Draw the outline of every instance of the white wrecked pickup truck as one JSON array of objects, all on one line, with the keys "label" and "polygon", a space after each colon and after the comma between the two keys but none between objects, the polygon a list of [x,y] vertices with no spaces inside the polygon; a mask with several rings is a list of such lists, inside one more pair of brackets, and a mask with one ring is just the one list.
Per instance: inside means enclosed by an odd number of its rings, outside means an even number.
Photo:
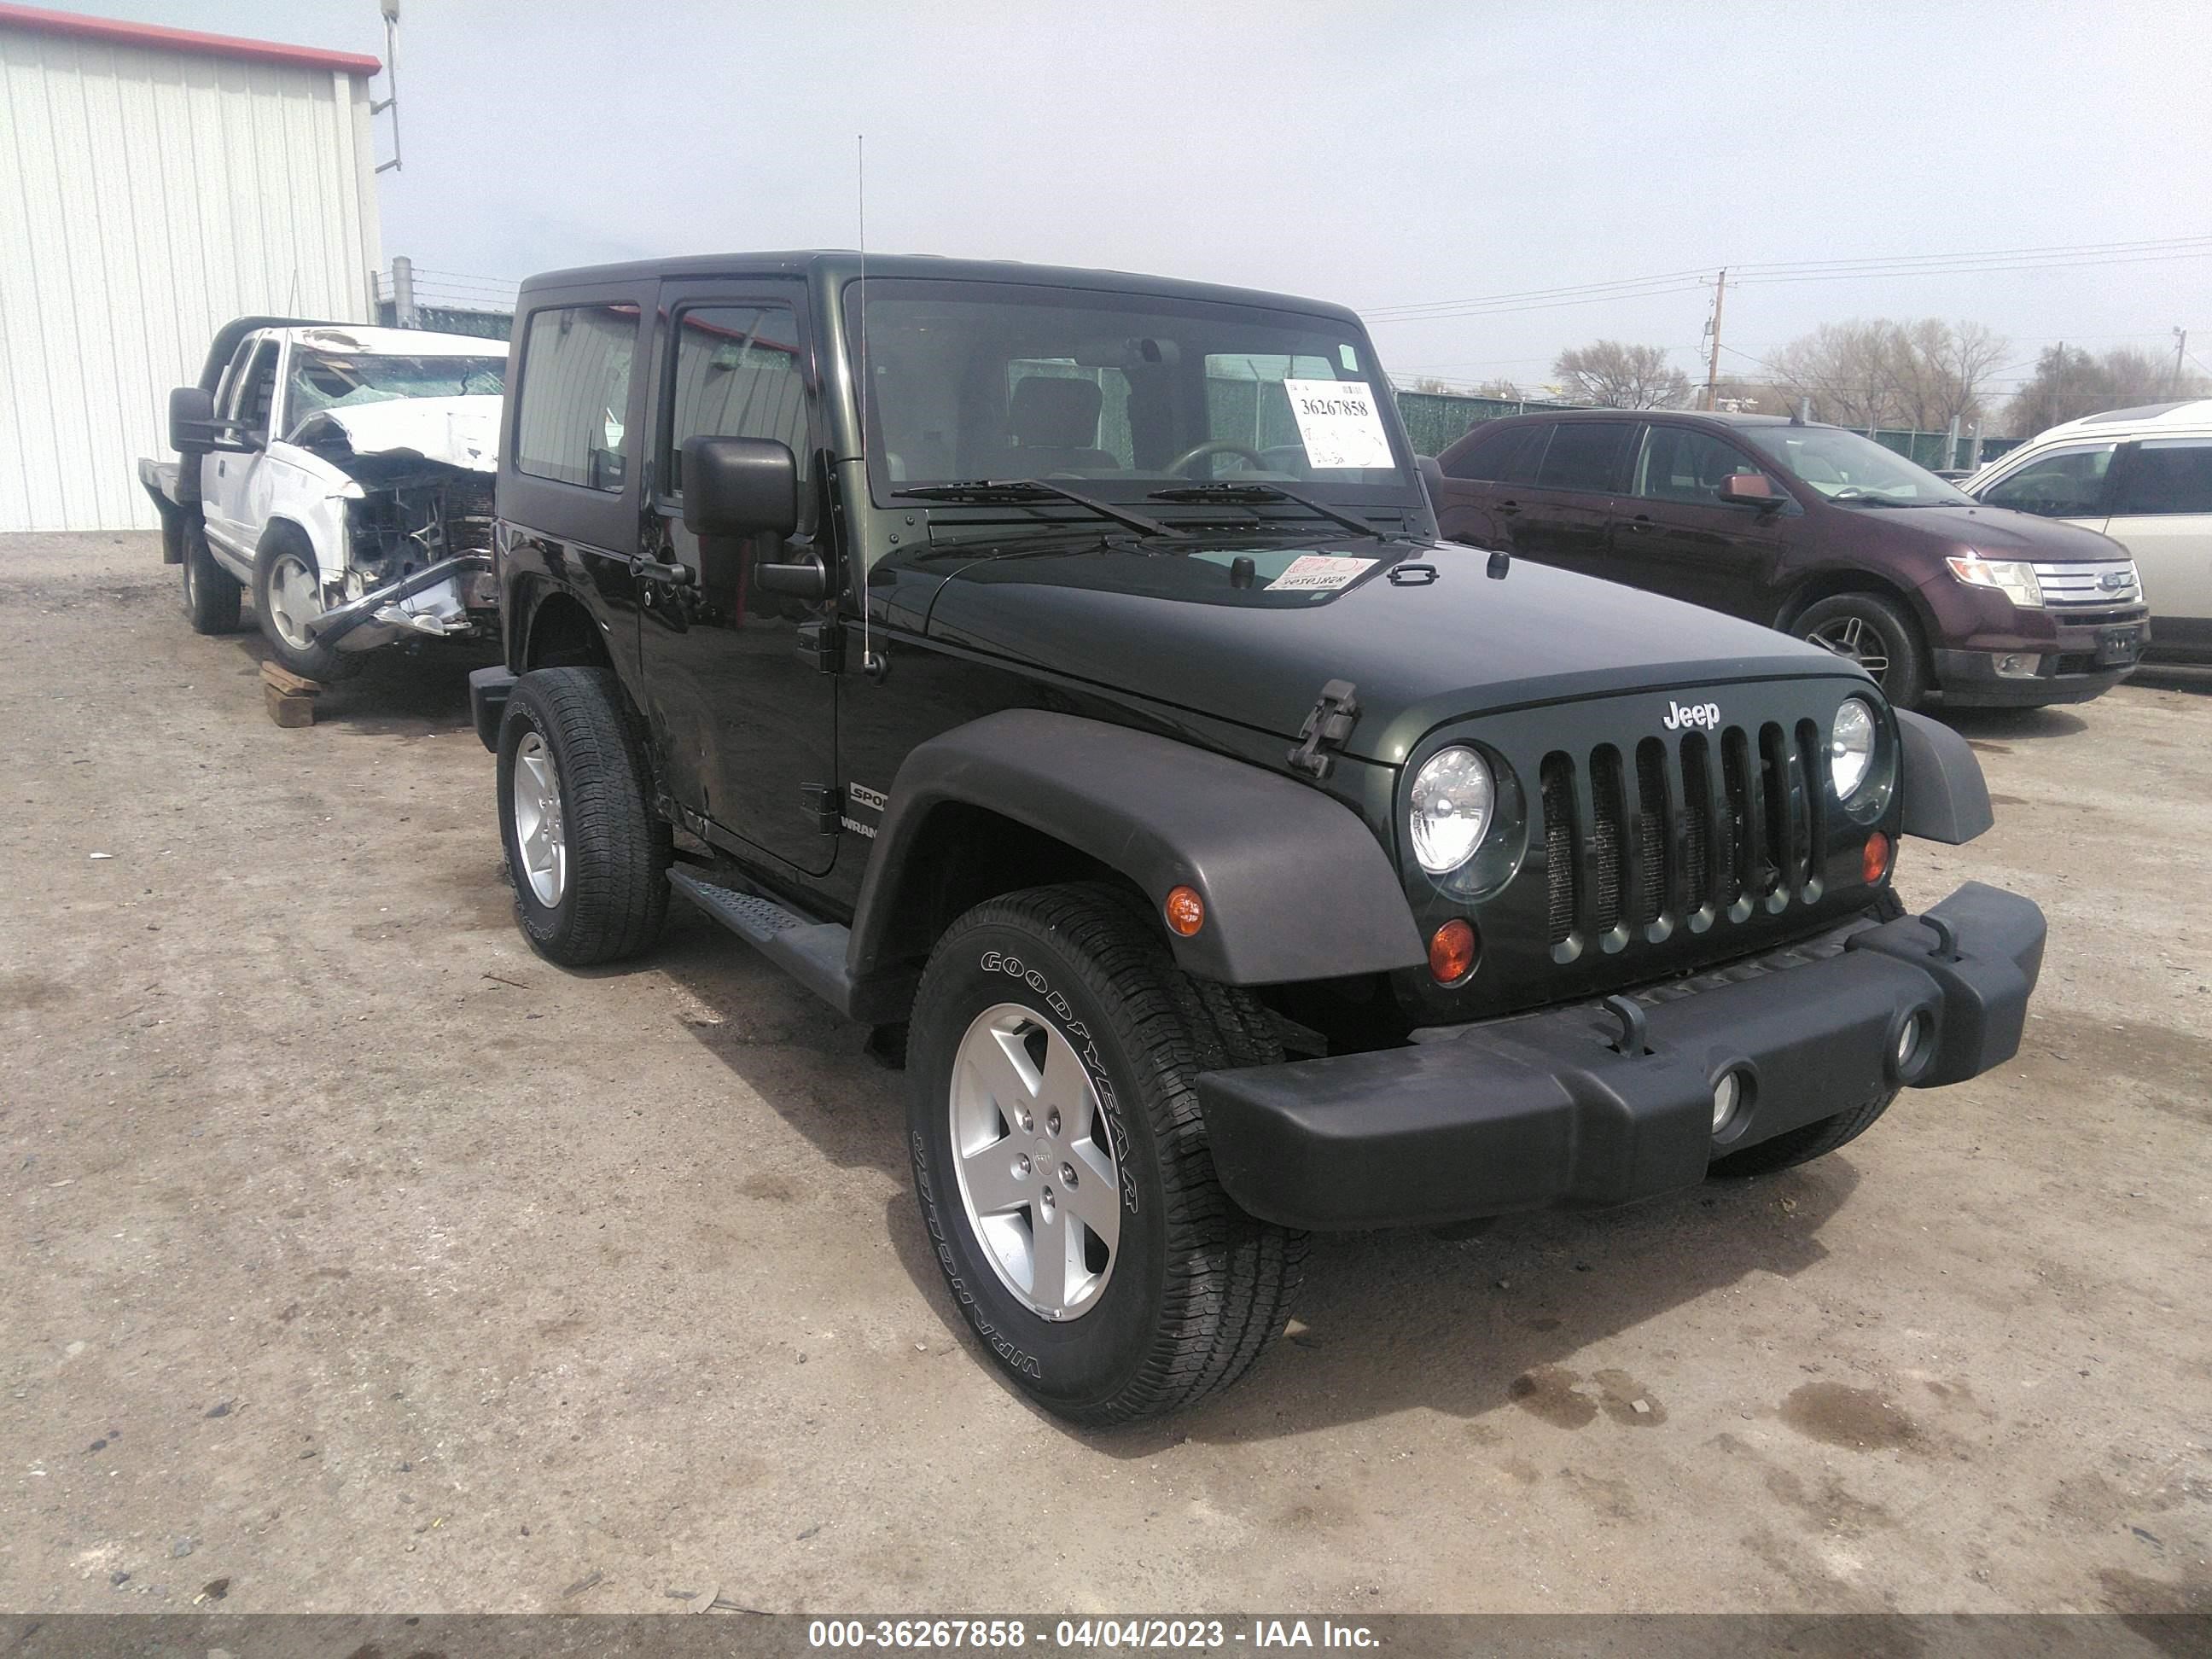
[{"label": "white wrecked pickup truck", "polygon": [[242,590],[250,589],[258,622],[282,664],[319,682],[343,678],[367,651],[404,639],[496,636],[497,589],[489,568],[495,453],[507,347],[498,339],[252,316],[219,330],[198,383],[170,394],[170,441],[180,461],[140,460],[139,477],[162,514],[165,561],[181,565],[185,607],[195,630],[210,635],[238,627]]}]

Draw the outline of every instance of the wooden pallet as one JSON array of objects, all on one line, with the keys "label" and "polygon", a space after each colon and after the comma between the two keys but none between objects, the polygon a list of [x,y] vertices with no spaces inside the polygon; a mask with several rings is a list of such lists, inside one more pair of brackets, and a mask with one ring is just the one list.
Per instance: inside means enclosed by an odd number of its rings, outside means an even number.
[{"label": "wooden pallet", "polygon": [[315,700],[324,690],[323,684],[293,673],[274,660],[264,660],[261,668],[265,707],[270,719],[280,727],[304,727],[313,724]]}]

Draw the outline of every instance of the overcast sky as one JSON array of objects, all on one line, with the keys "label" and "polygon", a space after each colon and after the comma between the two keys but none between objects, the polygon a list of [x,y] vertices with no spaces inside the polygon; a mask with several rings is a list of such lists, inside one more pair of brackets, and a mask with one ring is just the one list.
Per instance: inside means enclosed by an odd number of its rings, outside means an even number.
[{"label": "overcast sky", "polygon": [[[1653,4],[1103,3],[600,4],[403,0],[399,87],[405,168],[382,176],[384,247],[434,271],[513,278],[552,266],[653,254],[855,244],[854,133],[866,132],[870,247],[1124,268],[1305,293],[1367,308],[1480,297],[1723,265],[2110,243],[2212,234],[2212,4],[2176,3]],[[1827,319],[1933,315],[1981,320],[2011,337],[2008,383],[2052,339],[2172,352],[2172,326],[2190,325],[2195,356],[2212,364],[2212,257],[2151,263],[1760,284],[1729,293],[1723,341],[1755,356]],[[1558,349],[1602,336],[1666,346],[1701,380],[1708,289],[1374,326],[1394,374],[1540,381]],[[383,54],[375,0],[78,0],[83,9],[171,25]]]}]

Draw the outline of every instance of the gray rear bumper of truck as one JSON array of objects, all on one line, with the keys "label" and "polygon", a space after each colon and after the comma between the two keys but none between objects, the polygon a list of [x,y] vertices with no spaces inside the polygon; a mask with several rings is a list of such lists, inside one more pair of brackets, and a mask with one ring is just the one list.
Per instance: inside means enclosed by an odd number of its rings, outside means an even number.
[{"label": "gray rear bumper of truck", "polygon": [[[1920,918],[1855,923],[1776,954],[1642,993],[1632,1000],[1644,1030],[1601,1003],[1419,1034],[1410,1047],[1200,1075],[1196,1085],[1218,1172],[1229,1194],[1255,1216],[1313,1230],[1442,1224],[1550,1206],[1611,1206],[1698,1182],[1713,1158],[1865,1103],[1890,1090],[1954,1083],[1999,1066],[2014,1054],[2044,951],[2045,918],[2031,900],[1969,883]],[[1742,1102],[1719,1134],[1713,1128],[1715,1088],[1732,1072]]]}]

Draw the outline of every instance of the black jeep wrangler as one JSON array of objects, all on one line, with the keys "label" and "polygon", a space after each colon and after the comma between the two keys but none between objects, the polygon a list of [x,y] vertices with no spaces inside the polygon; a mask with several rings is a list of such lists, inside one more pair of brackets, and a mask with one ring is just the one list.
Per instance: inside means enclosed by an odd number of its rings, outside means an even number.
[{"label": "black jeep wrangler", "polygon": [[2014,1054],[2045,939],[2035,904],[1978,884],[1910,918],[1888,885],[1899,835],[1963,842],[1990,821],[1975,760],[1944,727],[1892,711],[1863,672],[1822,649],[1687,605],[1438,540],[1427,490],[1367,334],[1352,312],[1304,300],[1118,274],[825,252],[683,259],[549,274],[523,286],[502,430],[495,534],[507,660],[474,682],[522,928],[554,963],[603,963],[648,948],[675,890],[904,1056],[919,1205],[953,1297],[1009,1376],[1052,1412],[1099,1424],[1176,1409],[1238,1377],[1284,1325],[1307,1230],[1458,1224],[1545,1206],[1606,1206],[1819,1157],[1865,1131],[1899,1091],[1969,1079]]}]

